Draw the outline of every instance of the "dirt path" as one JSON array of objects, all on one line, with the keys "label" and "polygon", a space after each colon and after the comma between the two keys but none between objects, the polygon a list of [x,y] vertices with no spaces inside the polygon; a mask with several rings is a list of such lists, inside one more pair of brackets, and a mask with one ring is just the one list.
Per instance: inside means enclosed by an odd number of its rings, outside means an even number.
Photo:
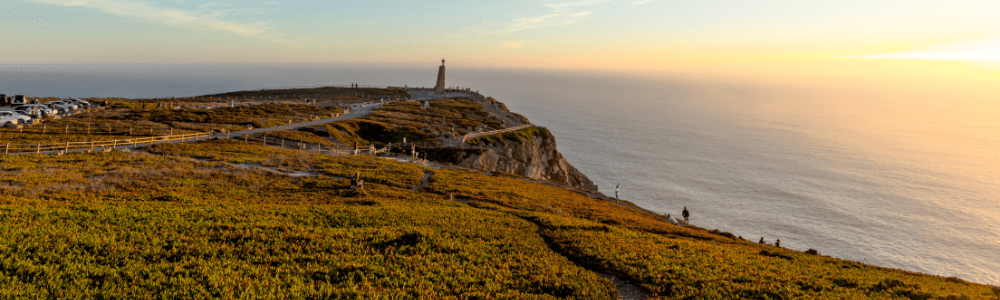
[{"label": "dirt path", "polygon": [[433,174],[433,172],[427,170],[423,170],[424,174],[422,178],[422,183],[418,186],[410,190],[415,191],[417,191],[421,189],[429,184],[429,180]]}]

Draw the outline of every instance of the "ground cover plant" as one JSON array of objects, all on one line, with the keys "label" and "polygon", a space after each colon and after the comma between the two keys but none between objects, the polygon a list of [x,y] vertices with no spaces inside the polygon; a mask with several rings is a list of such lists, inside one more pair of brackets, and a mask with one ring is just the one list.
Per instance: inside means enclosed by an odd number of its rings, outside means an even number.
[{"label": "ground cover plant", "polygon": [[135,111],[127,117],[133,120],[148,120],[153,122],[166,123],[177,122],[199,124],[213,124],[248,125],[258,128],[268,127],[287,124],[288,120],[297,121],[305,119],[311,120],[342,112],[342,107],[320,106],[301,104],[283,104],[267,103],[253,106],[225,107],[212,109],[191,109],[169,110]]},{"label": "ground cover plant", "polygon": [[315,131],[301,130],[282,130],[280,131],[272,131],[259,134],[261,136],[272,138],[317,145],[333,145],[335,143],[313,132]]},{"label": "ground cover plant", "polygon": [[359,145],[395,143],[401,142],[404,136],[410,142],[435,142],[439,134],[450,134],[450,136],[460,136],[473,131],[478,128],[486,131],[507,128],[500,121],[484,110],[481,104],[469,99],[437,99],[430,102],[430,107],[425,109],[422,102],[412,101],[401,101],[380,106],[369,115],[362,118],[327,124],[327,135],[345,145],[353,145],[356,141]]},{"label": "ground cover plant", "polygon": [[526,141],[535,144],[534,137],[545,137],[554,140],[551,133],[547,129],[538,127],[533,127],[514,131],[472,139],[466,141],[467,144],[479,146],[488,146],[492,144],[497,145],[506,145],[508,141],[524,142]]},{"label": "ground cover plant", "polygon": [[[0,298],[262,298],[611,299],[617,291],[596,272],[610,273],[631,281],[655,297],[691,299],[751,298],[756,299],[823,298],[850,299],[995,299],[998,295],[987,285],[884,268],[750,242],[718,232],[669,224],[662,217],[625,203],[620,204],[582,192],[507,175],[489,176],[475,171],[436,169],[369,156],[329,156],[230,140],[151,146],[142,151],[51,155],[0,156]],[[350,190],[346,177],[359,173],[366,182],[365,190]],[[416,191],[425,174],[431,174],[429,184]],[[293,170],[314,172],[315,176],[291,175]]]},{"label": "ground cover plant", "polygon": [[410,96],[405,90],[397,88],[352,88],[330,87],[318,87],[316,88],[304,88],[272,89],[230,92],[218,94],[205,95],[201,97],[208,97],[246,99],[284,99],[307,98],[316,98],[338,100],[347,100],[352,101],[362,99],[367,101],[382,99],[404,99]]},{"label": "ground cover plant", "polygon": [[[378,159],[345,157],[320,159],[324,168],[343,168],[343,173],[359,170],[372,181],[362,193],[346,189],[346,180],[333,178],[297,178],[260,170],[253,171],[221,162],[193,160],[182,155],[222,158],[237,151],[230,141],[211,141],[179,145],[167,145],[158,150],[176,155],[113,152],[96,154],[2,156],[4,184],[21,190],[4,189],[9,195],[0,204],[4,232],[0,244],[0,295],[55,297],[248,297],[281,298],[374,297],[469,298],[606,299],[615,293],[610,283],[549,250],[532,223],[500,213],[472,208],[430,193],[421,193],[378,183],[380,176],[403,188],[420,183],[421,167]],[[262,156],[282,154],[285,150],[244,145]],[[189,146],[201,143],[207,150],[197,153]],[[40,188],[45,193],[26,193]],[[390,178],[413,178],[401,182]],[[90,188],[105,185],[113,188]],[[214,156],[203,153],[217,151]]]},{"label": "ground cover plant", "polygon": [[130,135],[118,133],[116,134],[100,134],[96,132],[92,134],[78,134],[74,133],[68,134],[64,134],[57,132],[43,134],[35,132],[27,132],[21,133],[16,130],[0,129],[0,141],[2,141],[1,148],[6,143],[23,145],[46,144],[70,142],[93,141],[100,141],[125,140],[138,137],[138,135]]}]

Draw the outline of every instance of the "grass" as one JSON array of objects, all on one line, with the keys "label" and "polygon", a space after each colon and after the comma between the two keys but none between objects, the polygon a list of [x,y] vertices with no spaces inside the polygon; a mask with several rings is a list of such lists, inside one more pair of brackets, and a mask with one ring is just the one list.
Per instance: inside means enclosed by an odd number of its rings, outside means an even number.
[{"label": "grass", "polygon": [[[460,170],[427,170],[419,166],[363,156],[331,157],[232,141],[207,141],[152,147],[149,152],[10,156],[0,156],[0,192],[0,293],[3,297],[140,298],[167,297],[227,298],[411,298],[607,299],[615,296],[613,285],[593,272],[608,272],[633,282],[656,297],[704,299],[739,298],[808,298],[989,299],[996,296],[991,287],[956,279],[912,273],[742,241],[695,227],[678,227],[640,209],[589,197],[585,194],[507,176],[491,176]],[[318,171],[334,177],[292,177],[265,170],[233,166],[230,162],[266,163],[281,158],[296,162],[278,166]],[[348,190],[346,177],[358,171],[368,183],[364,191]],[[408,190],[419,184],[424,171],[432,172],[431,184],[419,191]],[[447,194],[471,201],[470,206],[447,200]]]},{"label": "grass", "polygon": [[[449,169],[431,170],[417,165],[364,156],[333,156],[307,153],[229,139],[153,146],[142,151],[51,155],[0,156],[0,298],[376,298],[479,299],[607,299],[616,296],[614,286],[595,272],[611,273],[632,282],[655,297],[667,299],[789,299],[997,299],[1000,289],[959,279],[908,272],[748,242],[721,231],[671,225],[661,217],[625,202],[619,204],[584,193],[508,175],[489,176],[476,172]],[[388,122],[386,114],[337,131],[349,137],[393,140],[417,117]],[[542,130],[524,130],[501,136],[504,140],[527,139],[549,132]],[[366,182],[364,191],[349,189],[347,178],[358,172]],[[277,132],[305,139],[319,137],[318,131]],[[312,171],[323,176],[288,177],[286,171]],[[414,192],[426,172],[432,174],[428,185]],[[210,118],[195,112],[171,117]],[[447,200],[449,194],[469,205]],[[278,170],[250,167],[241,164],[259,165]],[[124,109],[116,115],[130,116]]]},{"label": "grass", "polygon": [[[271,103],[256,105],[207,109],[192,108],[171,110],[157,108],[161,102],[201,103],[208,100],[200,98],[131,99],[117,98],[92,98],[87,100],[96,103],[108,102],[107,109],[95,109],[88,112],[58,119],[48,119],[41,125],[35,125],[27,129],[32,132],[25,133],[18,130],[0,129],[0,143],[26,144],[98,141],[133,138],[137,135],[148,136],[150,129],[157,136],[163,135],[215,131],[239,131],[251,126],[257,128],[288,124],[289,120],[296,122],[319,119],[343,112],[343,108],[337,106]],[[289,132],[269,133],[273,137],[303,142],[328,145],[333,143],[320,136],[306,132]],[[388,93],[396,96],[399,91],[388,92],[371,89],[364,92],[368,96]],[[46,135],[40,133],[42,125],[48,128]],[[57,100],[57,98],[43,98],[41,102]],[[72,130],[68,133],[63,132],[67,125]],[[116,128],[110,133],[106,132],[106,128]],[[130,129],[133,131],[133,135],[124,134]],[[88,134],[86,129],[92,129]],[[365,97],[357,100],[364,101]]]},{"label": "grass", "polygon": [[332,113],[338,113],[343,109],[336,107],[328,107],[300,104],[277,104],[269,103],[255,106],[227,107],[212,109],[193,109],[171,110],[137,111],[127,117],[132,120],[147,120],[160,123],[172,123],[217,124],[240,125],[244,126],[251,125],[257,128],[268,127],[287,124],[289,120],[314,119],[318,117],[328,117]]},{"label": "grass", "polygon": [[205,97],[240,98],[254,98],[258,97],[269,98],[293,98],[292,95],[296,98],[322,98],[352,100],[356,99],[373,98],[376,100],[380,97],[386,98],[391,97],[397,97],[404,98],[408,97],[408,93],[401,89],[391,88],[387,89],[371,88],[349,88],[321,87],[319,88],[307,88],[277,89],[250,91],[242,91],[208,95]]},{"label": "grass", "polygon": [[[0,294],[9,297],[147,298],[152,297],[274,298],[369,298],[373,297],[432,298],[605,299],[614,295],[613,285],[549,249],[534,224],[506,214],[461,205],[434,194],[412,192],[402,188],[419,183],[422,168],[373,158],[351,157],[315,157],[321,170],[337,174],[360,170],[370,182],[362,193],[344,188],[346,180],[317,177],[304,179],[234,168],[224,163],[194,161],[180,156],[223,158],[241,154],[267,157],[283,154],[284,150],[248,145],[239,148],[233,141],[212,141],[160,147],[162,155],[134,153],[75,154],[62,156],[2,156],[4,184],[29,189],[43,189],[45,193],[14,193],[0,203],[0,256]],[[96,185],[114,185],[106,189],[86,189]],[[41,174],[34,179],[24,174]]]},{"label": "grass", "polygon": [[433,136],[428,133],[419,130],[415,127],[369,120],[365,118],[350,120],[327,124],[325,132],[316,134],[324,134],[346,146],[354,147],[355,143],[361,147],[373,144],[380,147],[388,143],[400,143],[405,137],[410,142],[428,142],[436,140]]},{"label": "grass", "polygon": [[259,134],[267,137],[311,144],[328,145],[333,145],[334,143],[311,131],[295,130],[284,130],[280,131],[272,131]]},{"label": "grass", "polygon": [[93,134],[89,135],[83,134],[72,134],[50,133],[45,134],[35,133],[19,133],[15,131],[5,129],[0,131],[0,140],[4,144],[0,144],[2,146],[7,143],[24,145],[43,144],[48,144],[66,142],[92,141],[110,141],[115,139],[122,140],[134,138],[137,136],[133,136],[118,134]]},{"label": "grass", "polygon": [[535,137],[544,137],[555,140],[552,135],[546,128],[534,127],[496,135],[487,136],[469,140],[467,142],[468,144],[482,146],[487,146],[491,144],[500,145],[507,145],[507,141],[525,142],[525,141],[529,142],[533,145],[535,145]]},{"label": "grass", "polygon": [[429,108],[424,109],[422,102],[412,101],[406,101],[391,103],[380,107],[371,114],[362,118],[329,124],[326,129],[327,135],[345,145],[352,146],[356,141],[360,145],[366,145],[371,144],[380,145],[401,142],[404,136],[408,142],[432,142],[437,140],[437,134],[449,133],[453,136],[460,136],[479,128],[490,130],[506,128],[503,124],[484,110],[480,103],[467,99],[439,99],[432,101]]}]

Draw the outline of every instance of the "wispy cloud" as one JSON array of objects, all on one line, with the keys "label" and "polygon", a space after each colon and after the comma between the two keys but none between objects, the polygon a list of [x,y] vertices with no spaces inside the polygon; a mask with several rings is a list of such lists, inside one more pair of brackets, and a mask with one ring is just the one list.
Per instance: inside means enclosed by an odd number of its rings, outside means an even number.
[{"label": "wispy cloud", "polygon": [[[460,37],[468,35],[495,33],[510,33],[546,27],[564,26],[574,24],[593,13],[588,8],[600,4],[611,3],[613,0],[597,0],[591,1],[556,3],[544,5],[547,11],[543,14],[527,17],[516,18],[500,24],[487,22],[477,26],[466,28],[457,33],[448,34],[449,36]],[[507,47],[510,48],[519,48],[517,47]]]},{"label": "wispy cloud", "polygon": [[179,26],[183,25],[204,27],[240,35],[272,40],[280,39],[280,34],[275,32],[275,28],[269,22],[263,21],[245,22],[233,21],[232,18],[253,15],[259,15],[263,13],[262,9],[248,8],[234,8],[230,5],[218,3],[208,3],[199,5],[196,9],[183,9],[169,8],[158,6],[156,2],[145,2],[114,0],[32,0],[36,2],[65,6],[75,6],[91,8],[106,13],[122,16],[133,17],[160,23]]}]

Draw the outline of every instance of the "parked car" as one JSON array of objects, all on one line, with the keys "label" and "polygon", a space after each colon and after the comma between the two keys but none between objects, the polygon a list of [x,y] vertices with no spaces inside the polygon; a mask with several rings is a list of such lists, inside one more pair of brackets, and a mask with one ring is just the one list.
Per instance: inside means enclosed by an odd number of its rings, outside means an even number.
[{"label": "parked car", "polygon": [[71,97],[68,99],[64,99],[64,101],[70,101],[80,106],[80,107],[85,109],[89,109],[93,107],[93,104],[89,102],[77,98]]},{"label": "parked car", "polygon": [[12,105],[16,105],[14,106],[29,104],[27,98],[23,95],[15,95],[13,99],[8,102]]},{"label": "parked car", "polygon": [[22,125],[23,124],[30,123],[33,118],[31,116],[25,115],[19,112],[13,111],[0,111],[0,116],[12,116],[20,120]]},{"label": "parked car", "polygon": [[21,117],[21,115],[10,111],[0,111],[0,124],[3,124],[3,126],[12,127],[15,125],[19,125],[25,122]]},{"label": "parked car", "polygon": [[13,111],[30,117],[34,119],[35,118],[41,118],[41,113],[37,108],[31,107],[16,107]]},{"label": "parked car", "polygon": [[14,109],[17,111],[30,116],[38,118],[43,118],[53,116],[57,113],[50,108],[42,104],[25,104]]},{"label": "parked car", "polygon": [[79,106],[71,102],[65,101],[53,101],[51,102],[44,103],[45,105],[61,114],[65,114],[77,110]]}]

